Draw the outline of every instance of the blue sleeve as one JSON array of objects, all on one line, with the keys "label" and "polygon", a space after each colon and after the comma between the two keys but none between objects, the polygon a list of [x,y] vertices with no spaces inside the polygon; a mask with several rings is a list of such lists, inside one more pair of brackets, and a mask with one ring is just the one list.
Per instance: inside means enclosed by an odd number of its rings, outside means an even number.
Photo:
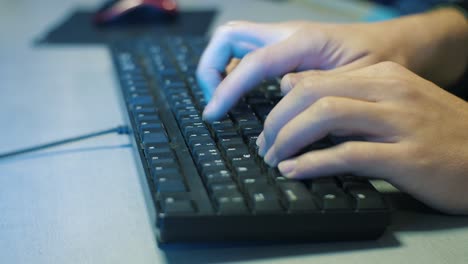
[{"label": "blue sleeve", "polygon": [[466,15],[468,11],[468,0],[374,0],[374,2],[385,5],[390,6],[399,11],[400,15],[404,15],[423,12],[428,11],[439,6],[447,5],[451,5],[462,10]]}]

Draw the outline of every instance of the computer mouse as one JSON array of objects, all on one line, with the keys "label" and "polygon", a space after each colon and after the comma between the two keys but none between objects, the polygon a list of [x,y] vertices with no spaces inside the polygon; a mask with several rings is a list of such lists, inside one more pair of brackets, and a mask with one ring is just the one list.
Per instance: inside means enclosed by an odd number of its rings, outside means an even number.
[{"label": "computer mouse", "polygon": [[94,23],[99,26],[120,25],[143,24],[148,24],[158,22],[165,22],[170,21],[175,18],[178,12],[177,8],[177,4],[175,0],[114,0],[106,3],[94,14]]}]

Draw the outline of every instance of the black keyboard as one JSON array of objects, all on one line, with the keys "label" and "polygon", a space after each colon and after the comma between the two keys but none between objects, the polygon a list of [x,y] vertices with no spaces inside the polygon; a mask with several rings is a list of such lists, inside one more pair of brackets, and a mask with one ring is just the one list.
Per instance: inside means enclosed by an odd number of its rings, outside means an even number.
[{"label": "black keyboard", "polygon": [[[257,154],[256,140],[262,129],[262,125],[269,112],[281,98],[278,82],[274,80],[264,82],[244,97],[222,120],[209,124],[203,122],[201,114],[206,104],[203,93],[196,83],[195,72],[198,60],[206,44],[205,38],[187,36],[158,39],[142,39],[114,45],[111,50],[122,92],[126,111],[133,130],[135,147],[138,152],[155,208],[157,234],[159,242],[222,241],[255,241],[259,240],[280,241],[323,241],[377,239],[389,224],[389,210],[382,196],[367,180],[351,175],[344,175],[300,181],[284,178],[277,169],[268,167]],[[307,151],[329,147],[332,143],[327,138],[308,146]]]}]

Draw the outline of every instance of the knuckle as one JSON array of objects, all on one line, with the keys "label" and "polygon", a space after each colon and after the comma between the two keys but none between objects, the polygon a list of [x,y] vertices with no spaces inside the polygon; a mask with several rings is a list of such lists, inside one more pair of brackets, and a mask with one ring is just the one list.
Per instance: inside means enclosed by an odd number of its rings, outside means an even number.
[{"label": "knuckle", "polygon": [[418,144],[417,142],[405,142],[402,144],[400,144],[400,151],[399,153],[401,156],[400,160],[404,162],[411,160],[411,164],[423,169],[425,171],[430,171],[438,169],[433,166],[438,163],[432,159],[438,154],[433,153],[431,149],[427,148],[427,146],[422,144]]},{"label": "knuckle", "polygon": [[[329,42],[331,38],[329,33],[325,30],[319,27],[302,26],[298,29],[294,35],[298,39],[298,43],[301,43],[300,48],[305,50],[309,50],[313,49],[316,50],[320,50],[324,48]],[[310,36],[305,38],[304,36]]]},{"label": "knuckle", "polygon": [[289,73],[285,75],[281,78],[280,87],[283,92],[288,91],[294,87],[293,80],[296,77],[294,73]]},{"label": "knuckle", "polygon": [[390,89],[394,89],[396,90],[402,87],[406,86],[406,82],[404,79],[393,77],[387,77],[387,78],[380,80],[383,82],[382,84]]},{"label": "knuckle", "polygon": [[295,93],[299,98],[306,99],[311,95],[311,91],[310,87],[312,84],[311,80],[308,78],[302,78],[296,83],[293,89],[294,89]]},{"label": "knuckle", "polygon": [[319,41],[321,43],[328,43],[328,42],[330,39],[330,34],[328,31],[321,27],[314,27],[312,32],[310,28],[307,29],[310,35],[311,33],[313,34],[314,38],[310,38],[311,42],[315,42]]},{"label": "knuckle", "polygon": [[366,157],[362,157],[362,153],[359,149],[359,144],[355,142],[349,141],[350,142],[346,142],[339,145],[339,149],[338,153],[339,161],[344,168],[353,168],[357,169],[357,168],[361,167],[361,163],[365,158]]},{"label": "knuckle", "polygon": [[378,54],[380,53],[376,52],[372,54],[369,54],[366,59],[367,61],[367,66],[378,65],[380,63],[385,62],[385,58],[386,59],[383,54]]},{"label": "knuckle", "polygon": [[230,35],[230,34],[233,30],[233,25],[230,25],[229,22],[227,23],[222,25],[217,28],[214,34],[215,36],[220,37],[225,37]]},{"label": "knuckle", "polygon": [[384,61],[377,63],[375,66],[378,68],[383,71],[392,72],[399,72],[405,69],[404,68],[404,67],[397,63],[392,61]]},{"label": "knuckle", "polygon": [[389,85],[393,88],[391,88],[394,92],[398,98],[404,99],[411,100],[417,99],[419,96],[418,90],[410,84],[408,80],[400,78],[394,78],[396,79],[389,80]]},{"label": "knuckle", "polygon": [[291,92],[285,95],[289,97],[291,101],[296,101],[298,106],[299,105],[305,106],[310,104],[311,102],[311,97],[309,94],[308,87],[305,80],[303,79],[296,83],[296,85],[292,88]]},{"label": "knuckle", "polygon": [[[310,34],[308,27],[304,25],[299,25],[297,29],[293,35],[293,37],[300,39],[302,37]],[[306,41],[308,41],[307,39]]]},{"label": "knuckle", "polygon": [[259,49],[248,53],[243,57],[242,61],[245,63],[254,63],[258,61],[261,57],[263,53],[262,49]]},{"label": "knuckle", "polygon": [[320,91],[324,89],[328,86],[327,82],[330,80],[320,74],[319,71],[314,72],[310,71],[309,70],[307,76],[304,77],[299,80],[294,88],[302,96],[312,96],[318,91]]},{"label": "knuckle", "polygon": [[407,157],[413,157],[416,159],[420,159],[418,158],[425,157],[429,152],[427,146],[418,142],[413,142],[407,141],[400,144],[401,149],[404,149],[404,152]]},{"label": "knuckle", "polygon": [[287,74],[282,78],[281,83],[281,89],[285,88],[290,90],[294,89],[296,94],[303,96],[308,96],[312,91],[311,87],[316,87],[315,79],[319,76],[315,72],[307,71],[307,73],[291,73]]},{"label": "knuckle", "polygon": [[337,99],[333,97],[322,97],[315,102],[313,111],[317,112],[318,116],[319,116],[324,119],[329,119],[339,114],[340,110],[340,105]]},{"label": "knuckle", "polygon": [[305,21],[297,24],[297,28],[295,32],[295,36],[299,37],[303,37],[301,38],[304,39],[304,36],[309,36],[313,34],[314,36],[314,38],[308,38],[308,40],[311,40],[315,38],[316,35],[316,33],[319,38],[324,32],[321,28],[312,26],[311,27],[310,22]]},{"label": "knuckle", "polygon": [[307,75],[312,76],[322,76],[324,75],[324,71],[322,70],[308,70],[307,73]]},{"label": "knuckle", "polygon": [[300,178],[313,178],[318,176],[321,177],[329,175],[324,169],[325,167],[324,165],[317,162],[317,160],[316,155],[312,152],[308,152],[296,157],[296,159],[295,174]]},{"label": "knuckle", "polygon": [[400,94],[401,97],[405,99],[413,101],[419,98],[419,94],[417,90],[417,89],[414,88],[409,86],[401,86],[399,90]]},{"label": "knuckle", "polygon": [[268,66],[270,58],[269,53],[269,48],[267,47],[263,47],[258,49],[253,52],[249,53],[250,55],[251,53],[251,59],[253,59],[260,63],[266,63]]}]

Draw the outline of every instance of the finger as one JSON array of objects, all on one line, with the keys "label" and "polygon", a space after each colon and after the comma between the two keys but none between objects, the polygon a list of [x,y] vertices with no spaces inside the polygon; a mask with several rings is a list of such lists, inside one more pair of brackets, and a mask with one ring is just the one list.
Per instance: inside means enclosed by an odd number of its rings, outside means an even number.
[{"label": "finger", "polygon": [[237,66],[240,62],[240,59],[235,58],[231,59],[231,60],[227,66],[225,72],[226,70],[226,74],[230,74]]},{"label": "finger", "polygon": [[263,80],[271,77],[278,76],[295,69],[302,64],[304,51],[311,48],[304,45],[296,49],[292,48],[298,40],[297,37],[292,37],[285,40],[256,50],[245,56],[231,74],[226,77],[220,84],[215,91],[203,114],[204,119],[208,121],[212,121],[220,118],[239,100],[241,96]]},{"label": "finger", "polygon": [[278,168],[282,174],[289,178],[301,179],[335,175],[343,173],[351,173],[357,175],[383,179],[387,180],[391,178],[394,165],[393,162],[398,155],[398,151],[395,145],[390,143],[362,142],[347,142],[330,148],[308,152],[295,158],[283,161],[279,163]]},{"label": "finger", "polygon": [[328,134],[332,134],[336,131],[341,134],[356,135],[372,138],[379,138],[379,140],[387,140],[386,137],[394,134],[395,128],[385,120],[388,111],[375,103],[346,98],[340,97],[323,97],[304,111],[295,117],[283,127],[279,131],[275,140],[265,157],[265,162],[272,166],[276,166],[278,162],[287,158],[297,153],[306,146],[323,138]]},{"label": "finger", "polygon": [[281,85],[280,85],[282,93],[286,94],[297,85],[299,81],[305,78],[313,76],[320,76],[330,74],[335,74],[351,72],[354,70],[362,68],[370,65],[373,63],[373,59],[368,57],[352,62],[343,66],[328,70],[311,70],[294,73],[289,73],[284,76],[281,80]]},{"label": "finger", "polygon": [[242,57],[246,54],[264,45],[273,39],[275,31],[274,25],[235,21],[222,26],[217,29],[202,55],[200,59],[197,71],[198,82],[208,98],[210,97],[213,91],[221,81],[226,66],[232,57]]},{"label": "finger", "polygon": [[259,154],[264,155],[266,151],[273,143],[279,130],[294,117],[302,112],[312,104],[321,98],[327,96],[346,97],[366,101],[374,102],[382,100],[385,93],[383,86],[379,85],[380,80],[371,80],[368,78],[357,77],[335,74],[332,75],[312,76],[303,79],[285,96],[278,103],[269,114],[265,121],[263,135],[265,137],[263,146],[259,146]]}]

